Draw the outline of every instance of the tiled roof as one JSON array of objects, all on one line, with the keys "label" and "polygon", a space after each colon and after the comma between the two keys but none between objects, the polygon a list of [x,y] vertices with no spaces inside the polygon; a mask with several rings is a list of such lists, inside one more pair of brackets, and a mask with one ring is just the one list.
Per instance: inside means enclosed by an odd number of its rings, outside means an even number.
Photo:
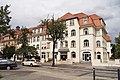
[{"label": "tiled roof", "polygon": [[[65,20],[74,18],[78,18],[78,22],[80,26],[81,27],[89,24],[93,24],[97,27],[100,27],[106,25],[104,24],[102,24],[100,20],[102,20],[103,22],[104,23],[104,22],[102,18],[99,16],[95,14],[89,15],[88,15],[84,13],[80,13],[74,14],[67,12],[69,13],[67,13],[58,19],[65,19]],[[84,24],[83,21],[83,20],[86,16],[88,20],[88,24]]]},{"label": "tiled roof", "polygon": [[67,13],[58,19],[69,19],[77,17],[75,16],[69,12]]}]

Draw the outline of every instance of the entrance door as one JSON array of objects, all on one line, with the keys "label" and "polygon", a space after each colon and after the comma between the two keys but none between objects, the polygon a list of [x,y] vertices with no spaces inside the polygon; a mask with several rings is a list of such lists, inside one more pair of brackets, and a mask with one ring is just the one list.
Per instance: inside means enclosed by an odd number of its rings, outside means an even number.
[{"label": "entrance door", "polygon": [[83,61],[90,62],[91,60],[91,56],[90,52],[84,52],[83,55]]},{"label": "entrance door", "polygon": [[65,51],[64,53],[62,52],[60,56],[62,61],[63,59],[65,61],[67,58],[67,53]]}]

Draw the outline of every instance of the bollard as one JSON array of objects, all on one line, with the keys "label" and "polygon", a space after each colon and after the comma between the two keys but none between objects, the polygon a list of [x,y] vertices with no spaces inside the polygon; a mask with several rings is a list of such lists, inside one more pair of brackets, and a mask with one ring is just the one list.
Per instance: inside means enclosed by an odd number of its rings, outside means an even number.
[{"label": "bollard", "polygon": [[120,80],[120,70],[118,68],[117,72],[118,70],[118,80]]},{"label": "bollard", "polygon": [[93,68],[93,80],[95,80],[95,68]]}]

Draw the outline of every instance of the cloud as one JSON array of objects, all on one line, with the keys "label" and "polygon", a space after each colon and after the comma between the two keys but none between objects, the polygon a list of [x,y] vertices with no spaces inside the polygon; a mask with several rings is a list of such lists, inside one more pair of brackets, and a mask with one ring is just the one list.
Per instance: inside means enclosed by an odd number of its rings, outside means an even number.
[{"label": "cloud", "polygon": [[21,26],[25,26],[29,27],[34,26],[38,24],[40,20],[46,18],[48,14],[51,16],[54,14],[56,18],[61,16],[68,12],[75,13],[84,12],[82,13],[91,14],[96,14],[100,16],[105,20],[106,24],[107,30],[111,37],[113,42],[114,42],[114,36],[118,35],[120,29],[119,24],[120,26],[120,19],[119,15],[120,11],[120,0],[0,0],[0,6],[2,5],[9,4],[11,5],[10,10],[11,10],[11,14],[12,18],[11,25],[14,27],[18,25]]}]

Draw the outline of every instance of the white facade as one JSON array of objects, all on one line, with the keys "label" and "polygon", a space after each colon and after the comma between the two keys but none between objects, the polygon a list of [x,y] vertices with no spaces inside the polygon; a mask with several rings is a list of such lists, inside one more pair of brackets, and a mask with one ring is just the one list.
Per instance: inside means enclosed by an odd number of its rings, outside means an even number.
[{"label": "white facade", "polygon": [[[80,25],[81,22],[79,22],[81,18],[79,19],[75,17],[76,18],[72,18],[66,19],[66,25],[67,29],[65,30],[68,35],[66,35],[64,40],[63,43],[63,44],[59,41],[57,42],[55,50],[55,57],[57,61],[66,61],[66,62],[70,60],[71,61],[75,63],[80,63],[89,62],[93,63],[95,59],[96,60],[100,60],[102,63],[106,63],[109,59],[111,56],[111,45],[110,47],[111,42],[106,40],[107,33],[105,25],[100,26],[98,27],[92,23],[88,25]],[[35,30],[35,32],[30,40],[30,45],[35,47],[36,48],[37,48],[39,54],[42,62],[51,61],[52,59],[52,52],[53,42],[52,42],[46,38],[48,38],[48,35],[42,34],[44,35],[40,35],[46,31],[44,27],[39,27],[37,28],[33,28],[33,33]],[[89,16],[87,22],[82,22],[85,24],[89,23]],[[41,31],[37,31],[41,29],[39,28],[43,29]],[[39,39],[38,41],[38,37],[39,35]],[[102,23],[103,25],[103,22]]]}]

